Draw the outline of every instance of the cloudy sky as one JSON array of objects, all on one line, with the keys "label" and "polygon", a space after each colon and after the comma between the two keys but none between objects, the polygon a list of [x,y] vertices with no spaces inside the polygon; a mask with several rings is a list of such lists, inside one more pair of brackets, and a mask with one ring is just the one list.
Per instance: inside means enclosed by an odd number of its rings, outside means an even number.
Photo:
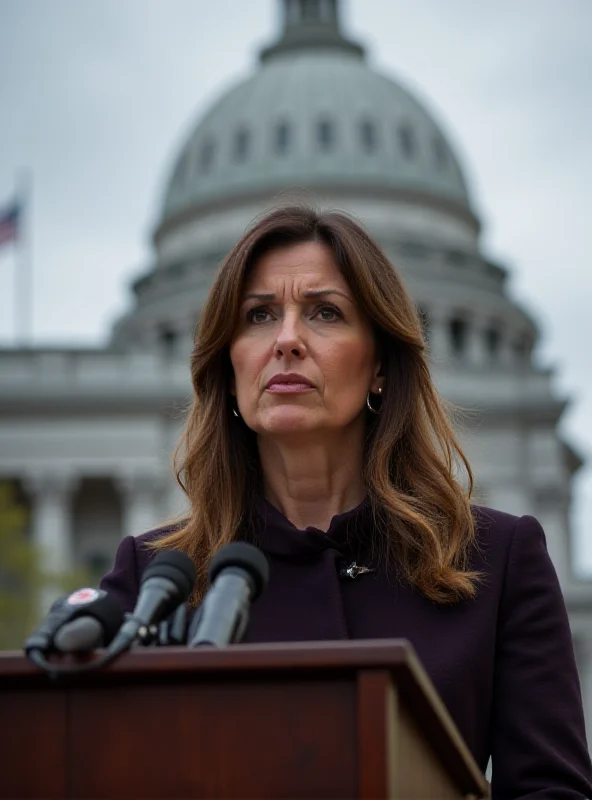
[{"label": "cloudy sky", "polygon": [[[163,184],[180,140],[221,91],[254,68],[258,46],[270,40],[278,27],[278,0],[0,0],[0,204],[10,198],[24,167],[33,180],[30,225],[34,277],[32,342],[36,345],[105,343],[112,322],[129,304],[128,282],[150,262],[150,232],[158,215]],[[511,294],[536,316],[542,331],[538,360],[557,369],[556,389],[572,401],[563,423],[563,433],[590,463],[577,480],[574,514],[577,567],[592,572],[592,274],[589,235],[592,206],[592,1],[582,0],[353,0],[343,3],[346,28],[370,47],[372,65],[411,87],[440,120],[463,159],[484,226],[483,247],[511,269]],[[0,253],[0,345],[14,346],[14,254],[6,247]]]}]

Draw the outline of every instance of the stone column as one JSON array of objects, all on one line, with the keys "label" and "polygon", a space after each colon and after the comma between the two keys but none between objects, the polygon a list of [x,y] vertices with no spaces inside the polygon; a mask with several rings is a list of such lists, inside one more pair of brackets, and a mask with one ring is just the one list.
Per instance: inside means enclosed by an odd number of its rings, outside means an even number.
[{"label": "stone column", "polygon": [[478,319],[475,318],[468,321],[468,327],[467,350],[469,362],[475,366],[481,367],[487,364],[487,355],[485,341],[485,330]]},{"label": "stone column", "polygon": [[193,347],[194,333],[195,333],[196,323],[192,316],[188,316],[180,326],[180,339],[177,353],[178,359],[184,359],[188,364]]},{"label": "stone column", "polygon": [[48,578],[48,585],[42,589],[39,603],[43,614],[60,593],[59,584],[52,584],[51,574],[58,576],[71,571],[74,565],[74,552],[72,522],[71,501],[78,479],[73,473],[62,473],[57,471],[36,473],[26,476],[23,482],[31,500],[31,525],[33,542],[41,550],[42,566]]},{"label": "stone column", "polygon": [[541,524],[545,532],[548,552],[557,572],[561,585],[565,589],[569,586],[572,570],[569,557],[569,530],[568,501],[564,491],[555,483],[545,484],[533,488],[533,513]]},{"label": "stone column", "polygon": [[24,480],[25,487],[31,498],[32,514],[32,536],[34,543],[44,552],[44,563],[49,571],[65,571],[73,568],[74,556],[71,505],[72,495],[77,483],[77,478],[72,474],[55,473],[41,473],[27,476]]},{"label": "stone column", "polygon": [[500,328],[500,337],[497,361],[502,366],[512,367],[515,361],[511,343],[511,335],[507,326],[503,325]]},{"label": "stone column", "polygon": [[448,315],[446,311],[435,308],[430,308],[430,327],[429,346],[430,360],[433,365],[438,366],[444,366],[448,364],[451,356],[450,335],[448,325]]},{"label": "stone column", "polygon": [[123,516],[122,532],[123,536],[136,536],[155,528],[164,522],[164,501],[166,486],[166,481],[162,475],[155,473],[139,471],[123,473],[117,476],[115,482],[122,496]]}]

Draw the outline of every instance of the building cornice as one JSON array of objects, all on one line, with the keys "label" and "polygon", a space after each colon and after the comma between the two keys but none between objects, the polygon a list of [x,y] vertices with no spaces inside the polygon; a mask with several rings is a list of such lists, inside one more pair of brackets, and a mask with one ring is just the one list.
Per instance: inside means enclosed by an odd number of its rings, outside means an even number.
[{"label": "building cornice", "polygon": [[470,227],[477,236],[481,229],[481,223],[477,217],[464,203],[418,190],[386,187],[381,185],[356,181],[339,182],[321,178],[318,185],[296,186],[288,186],[280,183],[275,187],[248,190],[197,201],[180,211],[165,218],[156,228],[153,234],[153,242],[157,248],[165,237],[179,227],[198,222],[203,216],[218,212],[222,213],[246,204],[263,204],[270,208],[291,202],[304,201],[316,205],[323,206],[322,197],[335,194],[345,201],[352,199],[359,201],[368,199],[389,200],[395,203],[408,203],[442,212],[458,219]]}]

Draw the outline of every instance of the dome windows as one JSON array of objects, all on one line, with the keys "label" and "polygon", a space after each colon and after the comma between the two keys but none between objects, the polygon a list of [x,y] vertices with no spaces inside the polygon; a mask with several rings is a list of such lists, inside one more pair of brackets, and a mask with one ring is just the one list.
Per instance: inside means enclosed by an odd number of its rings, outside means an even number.
[{"label": "dome windows", "polygon": [[236,162],[242,163],[248,158],[251,144],[251,136],[249,130],[244,127],[240,127],[235,133],[233,145],[233,155]]},{"label": "dome windows", "polygon": [[[370,169],[375,179],[377,166],[387,175],[390,166],[382,162],[388,149],[400,163],[399,167],[406,176],[405,161],[423,176],[428,167],[433,181],[436,171],[442,172],[438,179],[442,183],[454,170],[454,157],[444,137],[433,127],[426,138],[419,120],[416,127],[405,116],[390,128],[390,148],[386,139],[383,116],[368,109],[355,119],[322,111],[310,121],[292,118],[289,111],[277,111],[263,128],[260,122],[241,119],[224,134],[209,128],[178,162],[171,180],[180,197],[196,178],[218,172],[218,167],[227,166],[243,169],[255,161],[263,165],[269,160],[284,159],[284,166],[296,170],[300,161],[290,159],[296,155],[308,154],[322,158],[327,156],[353,160],[352,167],[353,175]],[[203,191],[209,191],[209,181],[204,184]],[[459,254],[458,264],[467,257]],[[227,180],[220,170],[220,180]]]},{"label": "dome windows", "polygon": [[278,155],[284,155],[289,151],[291,142],[291,128],[288,122],[282,121],[275,126],[273,140],[273,146],[274,152]]},{"label": "dome windows", "polygon": [[318,120],[316,127],[316,139],[319,149],[324,152],[331,150],[334,146],[336,137],[335,134],[335,127],[332,120],[326,118]]},{"label": "dome windows", "polygon": [[375,124],[371,120],[365,119],[360,124],[359,129],[360,143],[362,148],[365,153],[370,154],[376,151],[377,147],[377,132]]},{"label": "dome windows", "polygon": [[[384,147],[381,137],[380,119],[364,116],[352,123],[353,130],[342,132],[338,127],[337,120],[327,115],[322,115],[313,121],[309,133],[312,138],[313,149],[319,154],[330,154],[350,148],[351,143],[358,155],[379,156]],[[298,127],[293,119],[275,117],[262,141],[263,156],[286,157],[294,152],[298,144],[304,144],[297,141]],[[174,177],[174,181],[180,189],[194,170],[199,174],[205,175],[211,171],[217,159],[226,154],[218,151],[218,140],[211,133],[198,144],[195,156],[195,166],[187,164],[187,159],[180,159]],[[251,128],[243,123],[231,132],[226,152],[230,162],[238,165],[252,160],[257,143],[255,127]],[[420,141],[418,133],[408,121],[401,121],[395,129],[395,150],[399,158],[416,161],[420,152]],[[447,169],[453,162],[446,142],[440,134],[436,133],[426,143],[432,147],[427,151],[432,157],[432,171]]]},{"label": "dome windows", "polygon": [[413,129],[411,127],[408,123],[403,123],[397,130],[397,136],[398,148],[406,158],[410,160],[414,158],[417,150],[417,144]]}]

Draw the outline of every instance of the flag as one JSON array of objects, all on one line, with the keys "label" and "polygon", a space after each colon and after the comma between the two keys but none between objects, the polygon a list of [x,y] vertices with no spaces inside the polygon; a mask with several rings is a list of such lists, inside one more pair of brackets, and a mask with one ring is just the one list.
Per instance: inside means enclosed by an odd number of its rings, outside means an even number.
[{"label": "flag", "polygon": [[13,201],[10,205],[0,208],[0,246],[17,240],[19,227],[20,208],[17,201]]}]

